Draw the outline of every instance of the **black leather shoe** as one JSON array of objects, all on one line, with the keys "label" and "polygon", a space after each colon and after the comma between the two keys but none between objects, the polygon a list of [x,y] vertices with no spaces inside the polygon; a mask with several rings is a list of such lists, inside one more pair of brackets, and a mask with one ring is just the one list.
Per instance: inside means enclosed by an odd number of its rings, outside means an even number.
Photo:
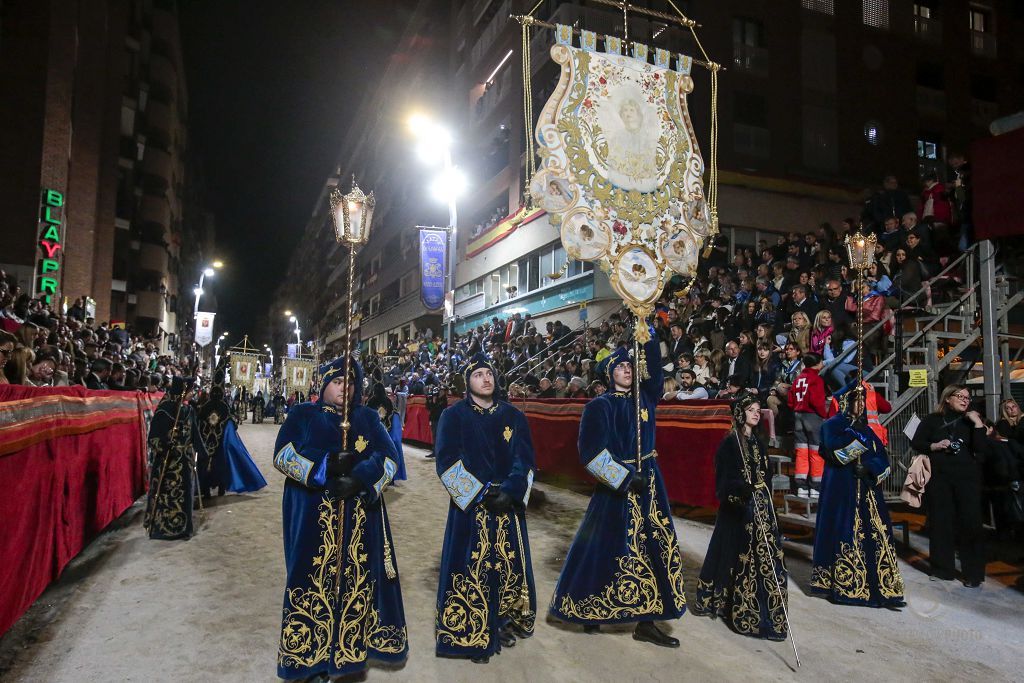
[{"label": "black leather shoe", "polygon": [[478,657],[472,657],[471,660],[473,663],[482,664],[486,664],[489,662],[490,656],[482,656]]},{"label": "black leather shoe", "polygon": [[583,632],[588,634],[599,633],[600,631],[600,625],[594,624],[589,625],[583,625]]},{"label": "black leather shoe", "polygon": [[979,588],[982,582],[978,580],[963,580],[963,585],[968,588]]},{"label": "black leather shoe", "polygon": [[662,647],[677,648],[680,644],[679,640],[663,632],[652,622],[639,622],[636,627],[633,634],[634,640],[651,643]]}]

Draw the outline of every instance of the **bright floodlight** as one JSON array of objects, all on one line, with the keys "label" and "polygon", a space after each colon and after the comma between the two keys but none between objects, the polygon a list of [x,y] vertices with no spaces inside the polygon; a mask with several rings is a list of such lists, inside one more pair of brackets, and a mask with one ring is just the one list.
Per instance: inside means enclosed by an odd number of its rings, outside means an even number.
[{"label": "bright floodlight", "polygon": [[417,137],[423,137],[433,124],[429,117],[420,113],[416,113],[409,117],[408,122],[408,127],[411,133]]},{"label": "bright floodlight", "polygon": [[286,317],[291,317],[293,314],[291,310],[286,310],[285,309],[284,314]]},{"label": "bright floodlight", "polygon": [[215,272],[213,268],[206,268],[204,271],[204,275],[207,277],[211,277],[213,276]]},{"label": "bright floodlight", "polygon": [[203,293],[203,289],[198,287],[195,287],[193,291],[194,295],[198,297],[202,295]]},{"label": "bright floodlight", "polygon": [[439,200],[445,202],[449,202],[459,197],[464,191],[466,187],[466,180],[464,175],[458,169],[452,168],[442,172],[432,184],[430,190],[432,195]]},{"label": "bright floodlight", "polygon": [[221,260],[217,260],[213,261],[212,266],[217,269],[218,269],[222,268],[224,264]]},{"label": "bright floodlight", "polygon": [[289,317],[289,321],[295,323],[296,321],[296,317],[293,315]]},{"label": "bright floodlight", "polygon": [[435,130],[426,136],[420,138],[416,148],[417,157],[423,162],[429,164],[437,164],[443,162],[448,151],[451,141],[449,134],[443,128],[437,127]]}]

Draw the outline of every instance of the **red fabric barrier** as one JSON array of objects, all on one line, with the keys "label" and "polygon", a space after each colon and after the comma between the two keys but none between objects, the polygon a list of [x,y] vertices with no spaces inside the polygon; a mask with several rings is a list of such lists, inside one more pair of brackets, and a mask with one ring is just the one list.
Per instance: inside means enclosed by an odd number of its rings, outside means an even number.
[{"label": "red fabric barrier", "polygon": [[429,421],[429,412],[426,407],[425,396],[410,396],[407,400],[406,416],[403,428],[403,438],[432,446],[433,442]]},{"label": "red fabric barrier", "polygon": [[0,498],[0,518],[3,522],[3,532],[0,536],[0,635],[4,634],[82,548],[146,491],[146,412],[155,409],[155,402],[148,395],[108,391],[89,391],[79,387],[40,388],[0,385],[0,480],[4,485],[4,494]]},{"label": "red fabric barrier", "polygon": [[[729,403],[725,401],[673,401],[660,403],[657,410],[657,427],[656,442],[661,468],[670,500],[685,505],[717,507],[714,482],[714,454],[725,433],[731,426]],[[538,470],[544,473],[568,477],[577,481],[594,481],[580,461],[577,445],[580,418],[586,399],[536,399],[527,401],[517,400],[512,403],[527,416],[536,453]],[[411,397],[408,402],[404,438],[430,444],[429,419],[423,397]]]}]

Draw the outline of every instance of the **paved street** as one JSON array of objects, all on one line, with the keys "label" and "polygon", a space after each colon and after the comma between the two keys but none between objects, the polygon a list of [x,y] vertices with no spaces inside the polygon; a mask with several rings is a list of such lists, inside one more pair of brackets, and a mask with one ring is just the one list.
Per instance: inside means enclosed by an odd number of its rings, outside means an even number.
[{"label": "paved street", "polygon": [[[202,531],[189,542],[150,542],[143,534],[140,503],[74,561],[59,584],[50,589],[0,644],[0,679],[7,681],[273,681],[284,575],[281,544],[280,501],[283,478],[270,466],[276,426],[244,426],[241,434],[270,483],[267,489],[252,495],[222,497],[208,507]],[[628,627],[594,635],[540,619],[534,637],[492,659],[488,666],[435,658],[433,651],[433,609],[447,498],[422,450],[407,446],[405,452],[411,479],[388,494],[412,650],[406,667],[397,670],[371,669],[369,679],[405,681],[570,681],[793,680],[793,654],[789,643],[767,643],[734,636],[721,623],[688,615],[671,626],[683,644],[681,650],[664,650],[632,641]],[[957,680],[1019,680],[1024,654],[1024,595],[989,580],[980,591],[931,582],[921,573],[903,564],[910,605],[901,611],[840,608],[805,594],[809,572],[807,560],[791,558],[790,612],[803,662],[800,679]],[[587,503],[586,496],[541,484],[544,501],[529,516],[539,602],[546,605],[570,540]],[[676,519],[689,570],[688,587],[691,591],[712,530],[707,525]]]}]

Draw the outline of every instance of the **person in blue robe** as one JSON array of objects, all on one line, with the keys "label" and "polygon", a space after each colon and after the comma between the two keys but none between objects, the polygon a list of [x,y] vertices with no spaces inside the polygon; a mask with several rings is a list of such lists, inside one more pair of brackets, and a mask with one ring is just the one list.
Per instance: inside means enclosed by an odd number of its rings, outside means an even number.
[{"label": "person in blue robe", "polygon": [[720,619],[735,633],[752,637],[778,641],[785,640],[788,630],[785,606],[787,599],[787,579],[779,530],[773,508],[767,448],[755,431],[761,419],[761,406],[756,395],[744,391],[732,404],[733,429],[726,433],[715,456],[716,494],[720,504],[713,533],[697,584],[696,596],[691,608],[694,614]]},{"label": "person in blue robe", "polygon": [[810,586],[812,591],[836,603],[877,607],[904,606],[904,584],[899,567],[889,515],[880,484],[890,473],[890,464],[885,447],[867,422],[861,388],[852,383],[840,399],[841,411],[824,422],[821,429],[821,452],[826,461],[818,510]]},{"label": "person in blue robe", "polygon": [[195,470],[198,455],[207,452],[193,408],[187,402],[192,393],[193,379],[175,376],[154,414],[148,431],[148,447],[151,455],[147,507],[144,523],[151,539],[172,540],[189,538],[193,533],[193,505],[196,482]]},{"label": "person in blue robe", "polygon": [[[278,659],[278,676],[288,680],[347,675],[364,671],[369,659],[395,664],[404,661],[408,653],[407,632],[395,550],[382,494],[397,470],[397,458],[393,442],[375,412],[361,405],[362,368],[340,357],[320,367],[322,389],[318,400],[293,406],[280,430],[275,445],[274,467],[286,476],[282,504],[284,547],[287,576]],[[343,443],[342,419],[346,392],[350,407],[347,443]]]},{"label": "person in blue robe", "polygon": [[[596,372],[609,383],[610,390],[586,403],[581,420],[578,444],[581,461],[598,482],[578,532],[568,552],[554,594],[549,612],[557,619],[583,625],[586,632],[598,631],[601,624],[636,623],[633,638],[665,647],[678,647],[680,641],[661,630],[654,622],[679,618],[685,613],[686,603],[683,587],[683,563],[655,447],[655,411],[663,390],[662,363],[658,340],[654,335],[641,349],[640,363],[634,363],[632,352],[621,347],[600,362]],[[637,422],[633,381],[634,367],[641,371],[640,391],[641,457],[638,465]]]},{"label": "person in blue robe", "polygon": [[262,489],[268,484],[238,434],[236,426],[232,420],[227,420],[223,432],[222,447],[225,464],[225,485],[227,490],[234,493],[251,493]]},{"label": "person in blue robe", "polygon": [[394,477],[394,482],[407,480],[407,475],[402,444],[402,419],[391,399],[387,396],[383,383],[377,382],[371,387],[371,395],[366,404],[368,408],[377,412],[382,423],[394,443],[398,460],[398,469]]},{"label": "person in blue robe", "polygon": [[532,634],[536,615],[536,599],[526,521],[526,510],[535,475],[535,456],[528,424],[524,414],[496,396],[497,374],[485,355],[478,352],[463,368],[467,389],[466,398],[445,409],[439,420],[435,448],[437,473],[450,496],[436,604],[436,655],[446,657],[469,658],[477,662],[487,662],[490,656]]},{"label": "person in blue robe", "polygon": [[211,389],[209,399],[199,410],[198,419],[200,431],[207,449],[200,457],[198,462],[199,470],[200,489],[203,497],[209,497],[215,488],[219,495],[224,495],[226,488],[226,465],[223,449],[223,439],[225,426],[230,421],[230,409],[224,399],[224,387],[214,385]]}]

